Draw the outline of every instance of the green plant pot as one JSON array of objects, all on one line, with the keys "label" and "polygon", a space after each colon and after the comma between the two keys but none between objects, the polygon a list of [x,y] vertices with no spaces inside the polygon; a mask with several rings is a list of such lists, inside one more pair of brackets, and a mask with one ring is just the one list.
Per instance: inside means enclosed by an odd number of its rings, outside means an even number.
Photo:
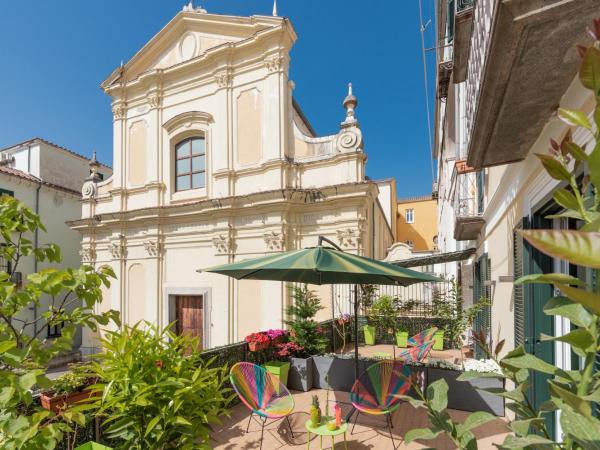
[{"label": "green plant pot", "polygon": [[399,331],[395,333],[396,339],[396,343],[398,347],[407,348],[408,331]]},{"label": "green plant pot", "polygon": [[374,345],[375,343],[376,328],[372,325],[364,325],[363,327],[365,342],[366,345]]},{"label": "green plant pot", "polygon": [[436,331],[433,337],[434,342],[433,349],[436,350],[443,350],[444,342],[444,332],[442,331]]},{"label": "green plant pot", "polygon": [[75,448],[75,450],[114,450],[110,447],[108,447],[101,444],[99,444],[95,442],[87,442]]},{"label": "green plant pot", "polygon": [[278,377],[283,384],[287,386],[288,377],[290,366],[290,362],[274,361],[269,361],[262,366],[270,373]]}]

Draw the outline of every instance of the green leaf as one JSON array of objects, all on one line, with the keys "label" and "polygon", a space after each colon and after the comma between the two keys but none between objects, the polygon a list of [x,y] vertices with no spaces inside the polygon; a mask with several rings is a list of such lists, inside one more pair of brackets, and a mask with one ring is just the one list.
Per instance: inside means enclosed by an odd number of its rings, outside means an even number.
[{"label": "green leaf", "polygon": [[567,408],[561,412],[561,425],[564,433],[571,437],[585,449],[600,449],[600,421],[593,417],[585,417]]},{"label": "green leaf", "polygon": [[579,74],[579,78],[584,87],[593,91],[596,98],[600,93],[600,50],[594,46],[590,46],[587,50],[580,67]]},{"label": "green leaf", "polygon": [[466,430],[471,430],[490,421],[497,419],[495,416],[487,412],[479,411],[480,412],[475,412],[469,415],[463,424]]},{"label": "green leaf", "polygon": [[596,190],[600,190],[600,142],[597,142],[595,147],[588,157],[588,162],[589,174],[591,183],[595,186]]},{"label": "green leaf", "polygon": [[510,357],[506,357],[501,360],[501,365],[507,365],[516,368],[532,370],[553,375],[559,370],[556,366],[548,363],[537,357],[530,354],[519,355],[521,356]]},{"label": "green leaf", "polygon": [[531,431],[532,426],[536,425],[540,425],[544,423],[544,418],[532,418],[530,419],[520,420],[516,420],[510,423],[510,428],[519,436],[527,436]]},{"label": "green leaf", "polygon": [[586,328],[591,325],[594,316],[580,304],[573,301],[565,297],[553,297],[544,304],[544,313],[548,315],[555,315],[564,317],[568,319],[577,326]]},{"label": "green leaf", "polygon": [[430,406],[434,411],[439,412],[443,411],[447,406],[448,399],[447,396],[448,389],[448,385],[444,379],[440,379],[428,385],[427,390],[427,399]]},{"label": "green leaf", "polygon": [[583,127],[587,129],[591,130],[592,126],[587,117],[582,111],[559,108],[558,111],[558,117],[566,123],[570,125],[575,126]]},{"label": "green leaf", "polygon": [[600,296],[597,295],[591,292],[557,283],[555,285],[561,292],[571,300],[581,304],[592,311],[597,315],[600,315]]},{"label": "green leaf", "polygon": [[16,342],[12,340],[2,340],[4,341],[0,341],[0,355],[11,349],[16,347]]},{"label": "green leaf", "polygon": [[517,437],[510,435],[506,437],[504,442],[497,447],[500,449],[513,450],[521,450],[528,447],[533,446],[546,445],[550,445],[554,444],[554,442],[541,436],[535,434],[531,434],[526,436],[521,437]]},{"label": "green leaf", "polygon": [[146,428],[144,435],[144,437],[147,437],[161,420],[161,418],[160,416],[156,416],[149,422]]},{"label": "green leaf", "polygon": [[516,285],[536,283],[547,284],[560,283],[580,286],[585,284],[583,281],[575,277],[566,274],[558,273],[551,273],[549,274],[534,274],[523,276],[516,280],[514,284]]},{"label": "green leaf", "polygon": [[594,268],[600,268],[600,233],[575,231],[576,230],[520,230],[519,233],[533,246],[550,256],[566,260],[577,265]]},{"label": "green leaf", "polygon": [[589,402],[584,399],[576,394],[556,384],[556,383],[551,382],[547,384],[552,395],[561,399],[567,404],[572,407],[575,411],[587,417],[590,417],[592,413],[591,407]]},{"label": "green leaf", "polygon": [[574,352],[580,357],[585,358],[589,352],[594,352],[595,348],[595,339],[586,329],[580,328],[561,336],[551,336],[543,334],[540,337],[542,341],[554,341],[565,342],[571,345]]},{"label": "green leaf", "polygon": [[19,386],[22,388],[27,390],[32,388],[36,383],[38,375],[40,375],[40,371],[30,371],[19,377]]},{"label": "green leaf", "polygon": [[569,170],[559,161],[553,157],[549,155],[536,153],[536,155],[550,176],[555,179],[561,181],[569,181],[571,177]]},{"label": "green leaf", "polygon": [[577,199],[573,193],[568,190],[564,188],[560,188],[554,191],[553,197],[556,202],[563,207],[568,210],[579,210],[579,204]]},{"label": "green leaf", "polygon": [[418,429],[413,429],[407,432],[404,439],[407,444],[413,441],[418,439],[427,440],[435,439],[443,430],[436,430],[434,431],[430,429],[426,428],[416,428]]},{"label": "green leaf", "polygon": [[466,371],[460,374],[457,380],[460,381],[469,381],[474,379],[487,378],[505,378],[503,374],[498,373],[490,372]]},{"label": "green leaf", "polygon": [[563,146],[567,152],[573,156],[576,160],[584,162],[588,160],[588,156],[582,148],[578,145],[571,141],[566,141],[561,144],[562,148]]},{"label": "green leaf", "polygon": [[183,417],[179,416],[178,415],[175,419],[175,423],[182,425],[190,426],[193,424]]}]

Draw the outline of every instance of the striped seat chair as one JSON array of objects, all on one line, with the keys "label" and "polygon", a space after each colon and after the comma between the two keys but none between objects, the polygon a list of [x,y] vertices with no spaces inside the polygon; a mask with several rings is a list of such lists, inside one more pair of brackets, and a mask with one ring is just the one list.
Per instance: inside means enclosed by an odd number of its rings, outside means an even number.
[{"label": "striped seat chair", "polygon": [[391,415],[399,406],[401,401],[397,396],[406,394],[410,389],[410,369],[399,360],[385,360],[371,365],[359,377],[355,382],[350,393],[350,400],[357,412],[351,432],[352,435],[359,413],[374,415],[384,415],[392,443],[395,447],[392,431],[393,426]]},{"label": "striped seat chair", "polygon": [[432,327],[426,329],[419,333],[413,336],[408,338],[407,343],[408,346],[418,346],[433,340],[433,336],[438,329],[437,327]]},{"label": "striped seat chair", "polygon": [[432,349],[434,344],[433,340],[420,345],[409,348],[398,355],[396,358],[406,363],[423,362],[426,357],[428,356]]},{"label": "striped seat chair", "polygon": [[277,420],[286,418],[292,438],[294,437],[291,425],[289,421],[289,415],[294,409],[294,399],[284,384],[275,376],[267,371],[263,367],[247,362],[235,363],[230,370],[230,380],[233,387],[240,399],[251,411],[246,431],[248,433],[250,422],[254,415],[259,416],[257,420],[261,426],[260,448],[262,448],[265,424],[268,419],[273,419]]}]

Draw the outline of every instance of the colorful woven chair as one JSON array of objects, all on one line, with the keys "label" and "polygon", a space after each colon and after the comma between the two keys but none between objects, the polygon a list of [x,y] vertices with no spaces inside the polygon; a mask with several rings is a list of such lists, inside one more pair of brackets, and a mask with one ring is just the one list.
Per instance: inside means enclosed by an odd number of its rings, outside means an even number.
[{"label": "colorful woven chair", "polygon": [[262,448],[264,429],[267,419],[286,419],[293,439],[294,436],[288,415],[293,411],[295,404],[292,396],[284,384],[274,375],[266,371],[263,367],[247,362],[241,362],[235,364],[230,371],[230,382],[241,400],[251,411],[246,431],[248,432],[251,419],[256,414],[260,420],[255,419],[261,424],[261,432],[260,447]]},{"label": "colorful woven chair", "polygon": [[418,346],[433,340],[433,336],[438,329],[437,327],[433,327],[426,329],[419,333],[413,336],[408,338],[407,343],[408,346]]},{"label": "colorful woven chair", "polygon": [[396,396],[406,394],[410,389],[410,369],[400,361],[385,360],[371,365],[359,377],[355,382],[350,393],[350,400],[357,412],[351,432],[352,435],[359,414],[364,413],[372,415],[382,415],[386,416],[386,422],[394,449],[395,445],[391,429],[393,428],[391,414],[400,406],[400,399]]},{"label": "colorful woven chair", "polygon": [[420,345],[409,348],[398,355],[397,358],[398,359],[408,363],[421,362],[428,356],[432,349],[435,342],[434,341],[430,341],[424,343]]}]

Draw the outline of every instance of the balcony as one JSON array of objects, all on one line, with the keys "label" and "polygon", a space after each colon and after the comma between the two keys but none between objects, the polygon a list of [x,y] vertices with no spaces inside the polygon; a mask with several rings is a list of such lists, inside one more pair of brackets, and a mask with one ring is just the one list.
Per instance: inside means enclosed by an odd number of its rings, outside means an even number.
[{"label": "balcony", "polygon": [[459,83],[465,81],[467,77],[468,58],[469,54],[469,48],[473,23],[473,10],[474,0],[457,0],[454,18],[454,45],[453,62],[454,74],[453,79],[455,83]]},{"label": "balcony", "polygon": [[580,61],[575,45],[586,41],[585,28],[598,13],[598,0],[573,0],[551,1],[531,0],[509,1],[478,0],[472,10],[473,27],[470,40],[466,85],[467,95],[467,133],[470,137],[468,149],[468,164],[476,169],[518,161],[524,159],[559,103],[561,98],[574,78]]},{"label": "balcony", "polygon": [[454,187],[454,209],[455,217],[454,238],[458,241],[475,240],[478,236],[485,224],[483,216],[483,173],[467,165],[466,160],[457,160],[455,166],[453,176],[455,180]]}]

